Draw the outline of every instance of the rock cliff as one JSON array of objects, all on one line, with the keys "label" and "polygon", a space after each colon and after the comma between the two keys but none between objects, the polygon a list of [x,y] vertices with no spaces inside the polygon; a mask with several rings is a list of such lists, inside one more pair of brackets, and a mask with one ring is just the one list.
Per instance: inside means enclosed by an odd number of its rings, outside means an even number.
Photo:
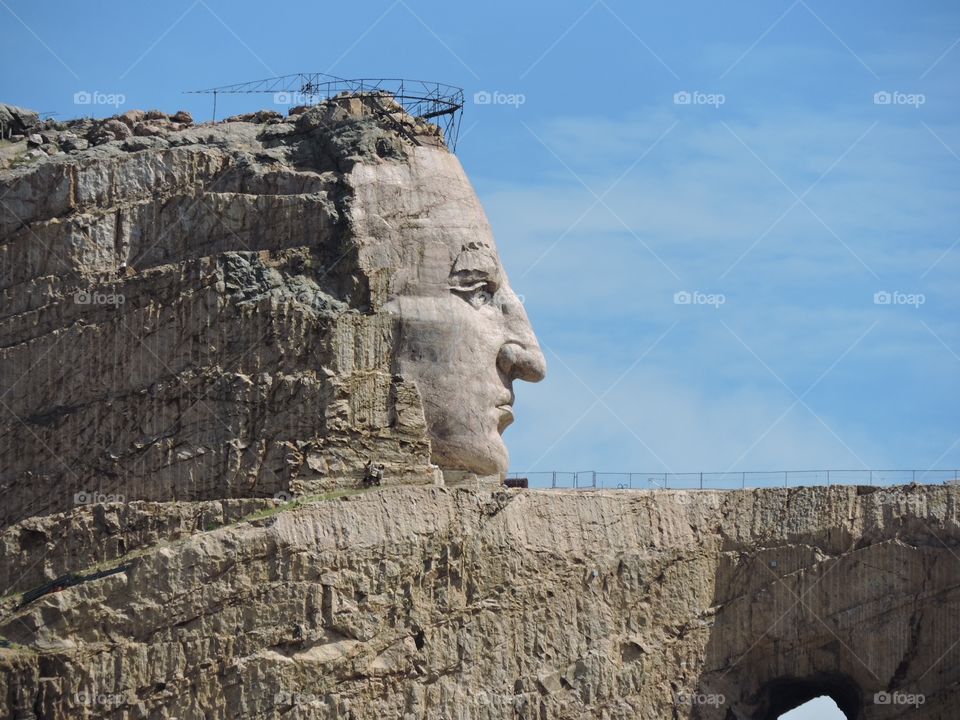
[{"label": "rock cliff", "polygon": [[[839,488],[717,492],[479,491],[438,487],[386,488],[277,506],[257,499],[163,504],[143,502],[79,508],[68,514],[25,520],[2,534],[4,584],[14,591],[2,600],[3,687],[9,718],[401,718],[405,719],[580,718],[775,718],[786,703],[830,692],[852,718],[953,718],[960,698],[960,586],[960,489],[942,486],[895,489]],[[923,705],[882,704],[884,692],[902,700],[923,697]]]},{"label": "rock cliff", "polygon": [[[435,482],[424,416],[416,388],[397,374],[395,352],[396,319],[383,312],[385,272],[370,256],[353,216],[358,185],[352,172],[358,164],[402,167],[410,198],[416,198],[426,172],[413,156],[433,158],[430,170],[460,171],[455,157],[444,149],[436,126],[407,116],[387,98],[344,98],[286,116],[264,111],[214,124],[193,125],[188,114],[132,111],[116,118],[45,124],[38,134],[7,147],[8,169],[0,173],[0,371],[3,382],[0,458],[4,499],[0,525],[31,515],[69,508],[79,496],[156,500],[263,497],[355,483],[369,460],[385,464],[387,482]],[[443,202],[432,187],[430,202]]]}]

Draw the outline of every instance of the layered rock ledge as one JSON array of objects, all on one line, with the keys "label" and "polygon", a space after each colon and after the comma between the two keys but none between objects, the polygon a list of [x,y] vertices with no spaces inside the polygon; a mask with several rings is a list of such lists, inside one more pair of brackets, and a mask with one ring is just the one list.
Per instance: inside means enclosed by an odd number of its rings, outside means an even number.
[{"label": "layered rock ledge", "polygon": [[[960,698],[960,487],[924,486],[890,489],[845,487],[716,492],[471,491],[438,487],[385,488],[283,504],[260,500],[92,506],[16,523],[2,535],[4,582],[13,591],[2,600],[1,702],[8,718],[394,718],[415,719],[570,718],[774,718],[783,703],[830,692],[852,718],[953,718]],[[875,692],[923,696],[920,709],[874,703]]]}]

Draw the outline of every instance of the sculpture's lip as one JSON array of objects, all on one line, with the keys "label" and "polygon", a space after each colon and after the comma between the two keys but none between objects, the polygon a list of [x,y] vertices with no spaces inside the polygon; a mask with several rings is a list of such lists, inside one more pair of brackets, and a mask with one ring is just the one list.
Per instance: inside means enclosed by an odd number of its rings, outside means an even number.
[{"label": "sculpture's lip", "polygon": [[512,402],[499,405],[495,408],[499,411],[498,427],[498,431],[501,435],[509,425],[513,423],[515,418],[512,406]]}]

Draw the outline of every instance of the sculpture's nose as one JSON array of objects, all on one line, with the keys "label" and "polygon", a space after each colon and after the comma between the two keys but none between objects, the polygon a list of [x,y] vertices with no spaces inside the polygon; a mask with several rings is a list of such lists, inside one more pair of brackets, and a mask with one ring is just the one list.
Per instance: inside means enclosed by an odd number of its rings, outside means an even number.
[{"label": "sculpture's nose", "polygon": [[546,375],[546,361],[537,341],[522,304],[513,292],[509,292],[501,307],[506,325],[506,337],[497,357],[498,369],[511,380],[517,379],[529,382],[540,382]]}]

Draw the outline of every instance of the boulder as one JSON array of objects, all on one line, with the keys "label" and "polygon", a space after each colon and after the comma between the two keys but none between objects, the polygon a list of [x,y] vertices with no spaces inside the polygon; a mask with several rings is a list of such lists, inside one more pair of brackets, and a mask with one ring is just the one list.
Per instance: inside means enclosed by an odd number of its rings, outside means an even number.
[{"label": "boulder", "polygon": [[109,118],[100,122],[93,127],[87,135],[87,139],[94,145],[100,144],[114,140],[120,140],[128,138],[132,135],[132,131],[128,125],[116,118]]},{"label": "boulder", "polygon": [[149,122],[139,122],[133,129],[133,135],[141,137],[150,137],[162,135],[165,131],[164,127],[157,123]]},{"label": "boulder", "polygon": [[12,134],[28,134],[34,129],[41,125],[39,114],[35,111],[12,105],[0,103],[0,136],[6,137]]},{"label": "boulder", "polygon": [[137,124],[143,120],[146,114],[143,110],[130,110],[118,116],[118,119],[125,123],[129,127],[133,129]]},{"label": "boulder", "polygon": [[89,143],[85,138],[81,138],[71,132],[67,132],[60,135],[59,142],[61,148],[68,152],[78,151],[83,150],[89,147]]}]

